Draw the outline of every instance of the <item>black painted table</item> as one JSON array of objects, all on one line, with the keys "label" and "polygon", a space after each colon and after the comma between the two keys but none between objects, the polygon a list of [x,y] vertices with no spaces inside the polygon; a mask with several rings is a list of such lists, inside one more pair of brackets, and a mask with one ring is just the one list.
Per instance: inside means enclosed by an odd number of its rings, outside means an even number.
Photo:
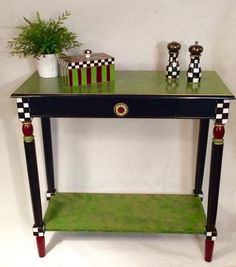
[{"label": "black painted table", "polygon": [[[234,99],[233,95],[214,71],[206,71],[202,73],[202,80],[200,84],[187,84],[185,73],[181,73],[179,80],[175,81],[166,80],[164,72],[146,71],[116,71],[116,82],[112,82],[80,87],[67,87],[60,78],[42,79],[35,73],[28,79],[12,94],[12,98],[17,98],[17,107],[19,118],[23,126],[24,142],[34,218],[33,234],[36,238],[40,257],[45,256],[45,231],[90,231],[123,232],[176,233],[205,234],[205,261],[211,261],[214,243],[218,232],[215,227],[217,211],[222,158],[223,146],[224,127],[228,119],[230,100]],[[63,118],[72,117],[95,118],[114,118],[118,119],[127,118],[157,118],[196,119],[200,120],[199,136],[196,169],[195,184],[193,194],[185,195],[131,194],[106,194],[70,193],[56,192],[54,177],[50,118]],[[41,205],[40,190],[33,130],[32,121],[36,117],[41,117],[48,190],[46,195],[49,202],[47,210],[43,218]],[[210,119],[214,120],[207,213],[204,212],[201,201],[203,197],[202,186],[207,143],[209,123]]]}]

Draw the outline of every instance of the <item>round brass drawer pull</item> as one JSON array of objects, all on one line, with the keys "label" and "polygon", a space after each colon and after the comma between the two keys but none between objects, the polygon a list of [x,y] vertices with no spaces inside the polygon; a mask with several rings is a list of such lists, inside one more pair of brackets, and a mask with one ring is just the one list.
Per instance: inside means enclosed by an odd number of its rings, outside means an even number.
[{"label": "round brass drawer pull", "polygon": [[127,105],[128,104],[122,103],[117,103],[114,107],[114,113],[117,115],[115,116],[122,117],[128,116],[127,115],[129,111],[129,109]]}]

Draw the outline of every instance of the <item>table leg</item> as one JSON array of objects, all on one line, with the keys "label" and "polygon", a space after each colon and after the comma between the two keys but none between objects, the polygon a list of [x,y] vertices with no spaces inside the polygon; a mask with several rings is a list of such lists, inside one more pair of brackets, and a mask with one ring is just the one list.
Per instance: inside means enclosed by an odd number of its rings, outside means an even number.
[{"label": "table leg", "polygon": [[23,122],[22,131],[24,135],[24,144],[26,159],[28,175],[32,204],[34,220],[33,233],[36,238],[39,256],[44,258],[45,254],[45,249],[44,230],[44,226],[42,216],[42,212],[39,182],[36,153],[34,137],[33,132],[33,127],[31,121],[26,121],[28,122]]},{"label": "table leg", "polygon": [[217,236],[217,231],[215,227],[217,213],[218,201],[220,181],[221,170],[223,150],[223,146],[224,142],[223,138],[225,130],[223,124],[218,124],[216,123],[214,127],[213,134],[212,146],[211,161],[210,173],[209,190],[208,196],[207,219],[206,231],[205,252],[205,260],[209,262],[212,260],[213,250],[214,246],[214,242]]},{"label": "table leg", "polygon": [[203,199],[202,185],[204,173],[205,161],[207,145],[208,135],[209,124],[209,120],[207,119],[201,119],[200,122],[199,133],[198,142],[197,161],[196,168],[195,183],[195,187],[193,191],[194,195],[195,195]]},{"label": "table leg", "polygon": [[51,129],[50,118],[41,118],[42,131],[43,139],[44,153],[45,161],[46,173],[48,190],[47,191],[47,200],[50,200],[51,196],[54,195],[55,195],[56,189],[55,190],[54,176],[53,157],[52,148]]}]

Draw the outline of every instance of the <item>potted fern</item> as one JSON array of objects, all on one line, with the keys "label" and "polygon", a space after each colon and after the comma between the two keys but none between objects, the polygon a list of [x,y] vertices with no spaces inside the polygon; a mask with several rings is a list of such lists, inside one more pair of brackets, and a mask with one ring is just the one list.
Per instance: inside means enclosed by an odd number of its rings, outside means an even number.
[{"label": "potted fern", "polygon": [[16,55],[20,57],[25,57],[32,56],[36,59],[36,63],[39,75],[45,78],[56,77],[58,74],[58,66],[57,57],[63,54],[63,52],[73,48],[79,47],[80,43],[76,39],[76,34],[68,30],[66,26],[64,25],[64,21],[70,16],[70,12],[66,11],[59,16],[55,19],[50,18],[49,20],[45,20],[41,18],[39,12],[36,12],[36,16],[32,21],[24,17],[24,24],[17,27],[19,31],[19,35],[8,42],[12,55]]}]

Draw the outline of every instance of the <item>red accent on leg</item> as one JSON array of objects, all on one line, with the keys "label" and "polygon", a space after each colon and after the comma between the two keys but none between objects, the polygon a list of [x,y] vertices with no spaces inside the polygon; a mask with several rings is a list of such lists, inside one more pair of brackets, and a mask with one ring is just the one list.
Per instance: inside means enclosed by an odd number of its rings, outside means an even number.
[{"label": "red accent on leg", "polygon": [[110,81],[110,65],[107,65],[107,81]]},{"label": "red accent on leg", "polygon": [[87,68],[86,70],[87,78],[87,84],[91,84],[91,68]]},{"label": "red accent on leg", "polygon": [[72,86],[73,85],[73,81],[72,78],[73,80],[72,75],[72,70],[70,69],[68,70],[69,78],[69,86]]},{"label": "red accent on leg", "polygon": [[205,261],[210,262],[212,261],[212,258],[214,246],[214,241],[210,240],[205,240]]},{"label": "red accent on leg", "polygon": [[33,127],[31,123],[29,122],[25,123],[23,123],[22,127],[22,131],[25,137],[26,136],[32,136],[33,134]]},{"label": "red accent on leg", "polygon": [[102,82],[102,68],[103,67],[99,66],[97,68],[97,82]]},{"label": "red accent on leg", "polygon": [[225,132],[224,125],[215,125],[213,131],[213,135],[215,139],[222,139],[224,136]]},{"label": "red accent on leg", "polygon": [[37,236],[36,239],[38,251],[39,257],[44,257],[46,255],[45,244],[45,237],[43,236]]}]

